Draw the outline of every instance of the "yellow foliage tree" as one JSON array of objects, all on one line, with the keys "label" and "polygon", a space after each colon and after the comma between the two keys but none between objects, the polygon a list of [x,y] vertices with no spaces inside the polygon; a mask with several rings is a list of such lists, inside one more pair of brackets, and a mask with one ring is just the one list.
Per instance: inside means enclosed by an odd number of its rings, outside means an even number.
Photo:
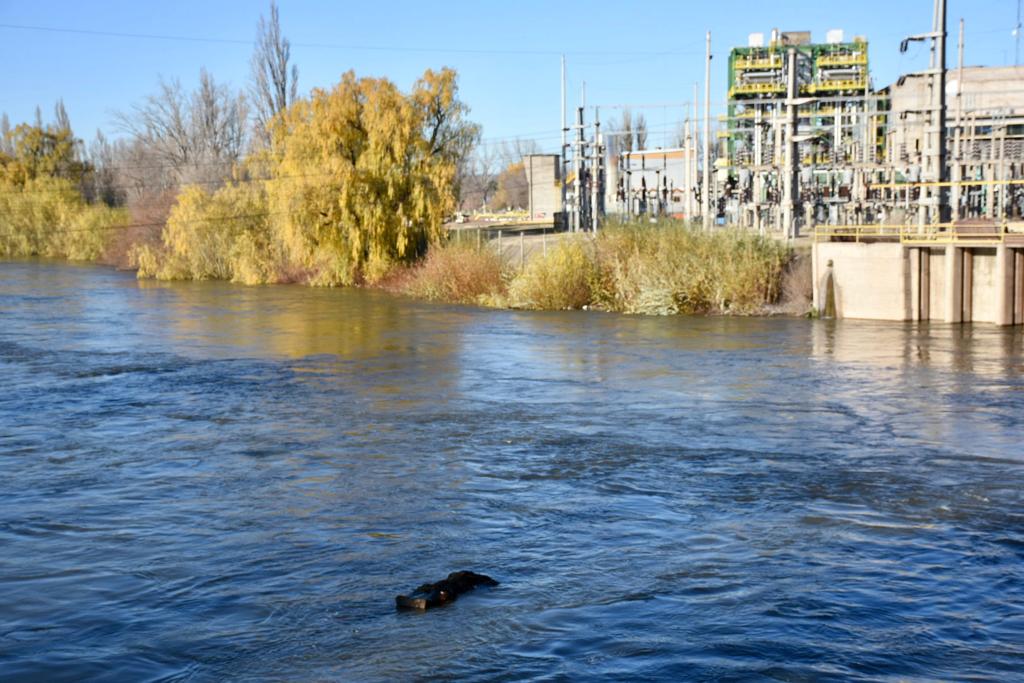
[{"label": "yellow foliage tree", "polygon": [[80,190],[80,183],[88,168],[76,155],[76,140],[68,127],[21,124],[5,135],[9,154],[0,153],[0,256],[39,256],[77,260],[95,260],[100,257],[113,228],[126,220],[123,212],[101,205],[90,205],[84,199]]},{"label": "yellow foliage tree", "polygon": [[300,279],[315,285],[345,285],[379,280],[394,264],[413,260],[443,238],[442,220],[456,207],[456,169],[478,136],[478,128],[464,119],[468,109],[458,100],[455,73],[446,68],[438,72],[428,70],[407,95],[386,79],[357,77],[349,71],[332,90],[315,89],[308,99],[299,99],[270,122],[271,144],[247,159],[245,171],[253,180],[231,184],[211,193],[195,186],[181,191],[164,230],[162,248],[140,248],[133,254],[140,275],[169,279],[228,279],[249,283]]},{"label": "yellow foliage tree", "polygon": [[380,278],[394,263],[408,261],[424,253],[427,244],[441,240],[443,219],[456,207],[456,166],[477,136],[477,127],[465,121],[466,108],[457,98],[455,71],[444,69],[438,72],[428,70],[406,96],[389,79],[359,78],[349,71],[331,91],[315,89],[309,99],[296,102],[275,121],[270,153],[274,161],[274,177],[268,184],[269,204],[280,241],[291,261],[310,272],[312,283],[326,285],[347,284]]},{"label": "yellow foliage tree", "polygon": [[528,187],[524,162],[520,161],[509,164],[499,175],[497,181],[497,189],[491,200],[491,204],[494,209],[499,210],[510,208],[525,208],[528,201]]},{"label": "yellow foliage tree", "polygon": [[221,279],[253,284],[273,281],[275,271],[274,249],[270,239],[266,195],[260,183],[228,184],[212,193],[199,186],[188,186],[181,191],[163,232],[163,251],[157,251],[147,245],[134,252],[133,258],[141,276],[163,279]]},{"label": "yellow foliage tree", "polygon": [[21,187],[38,178],[64,178],[78,183],[86,171],[86,166],[76,156],[76,141],[70,129],[51,125],[45,127],[36,125],[20,124],[8,134],[10,145],[13,149],[13,156],[0,155],[0,182],[8,186]]},{"label": "yellow foliage tree", "polygon": [[20,184],[0,183],[0,256],[9,257],[39,256],[77,260],[96,260],[100,257],[113,229],[127,220],[124,212],[101,205],[91,205],[86,203],[76,185],[67,179],[40,176]]}]

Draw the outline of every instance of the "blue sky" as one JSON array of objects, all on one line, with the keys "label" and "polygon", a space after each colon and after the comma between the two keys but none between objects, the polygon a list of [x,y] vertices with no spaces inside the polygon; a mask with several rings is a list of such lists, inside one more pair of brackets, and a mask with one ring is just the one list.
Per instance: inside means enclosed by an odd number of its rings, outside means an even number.
[{"label": "blue sky", "polygon": [[[808,0],[707,2],[504,2],[324,2],[280,0],[283,33],[293,42],[293,56],[300,69],[299,91],[331,86],[349,68],[362,75],[386,76],[407,88],[425,68],[446,65],[459,70],[461,94],[489,142],[518,137],[536,139],[544,149],[557,149],[560,123],[560,52],[567,53],[570,108],[586,80],[587,103],[603,105],[659,105],[644,109],[656,146],[686,114],[695,81],[703,82],[704,31],[712,30],[712,102],[724,103],[726,58],[730,47],[746,44],[747,33],[807,29],[822,41],[828,28],[843,28],[848,39],[857,34],[868,37],[875,86],[889,84],[902,72],[927,67],[927,48],[914,45],[906,56],[898,53],[899,40],[907,34],[930,30],[932,0],[866,0],[843,4]],[[204,65],[218,80],[245,87],[258,16],[267,12],[268,0],[180,0],[160,3],[122,0],[75,2],[0,0],[0,59],[5,66],[0,89],[0,108],[15,122],[30,120],[37,103],[48,117],[56,100],[63,97],[77,135],[91,140],[97,128],[116,136],[113,116],[154,91],[159,77],[178,78],[191,87]],[[966,20],[966,64],[1011,65],[1016,55],[1012,31],[1017,19],[1017,0],[949,0],[950,64],[955,64],[957,20]],[[176,40],[59,32],[40,28],[185,37],[226,41]]]}]

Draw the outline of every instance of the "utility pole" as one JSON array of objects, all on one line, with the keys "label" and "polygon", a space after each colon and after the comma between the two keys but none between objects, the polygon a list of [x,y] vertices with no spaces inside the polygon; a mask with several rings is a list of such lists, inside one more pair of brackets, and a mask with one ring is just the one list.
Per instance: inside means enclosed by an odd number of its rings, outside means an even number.
[{"label": "utility pole", "polygon": [[[962,112],[964,83],[963,79],[964,57],[964,21],[962,17],[959,21],[958,50],[958,69],[956,95],[956,110],[954,128],[954,141],[953,148],[954,152],[952,161],[955,171],[951,176],[951,180],[962,181],[963,153],[963,134],[962,130],[963,124]],[[951,210],[953,220],[959,218],[961,188],[958,182],[951,185]]]},{"label": "utility pole", "polygon": [[927,72],[930,89],[924,154],[925,180],[937,182],[933,192],[929,192],[927,186],[923,191],[924,197],[920,204],[919,225],[923,226],[929,218],[932,222],[941,222],[948,213],[948,191],[944,184],[949,178],[946,147],[946,95],[945,91],[946,75],[946,0],[934,0],[933,26],[930,33],[910,36],[901,41],[900,51],[905,54],[910,42],[932,40],[930,68]]},{"label": "utility pole", "polygon": [[712,224],[711,209],[710,124],[710,74],[711,52],[711,34],[709,30],[706,35],[706,50],[704,108],[704,131],[703,154],[704,159],[702,195],[703,205],[703,226],[705,230],[710,230]]},{"label": "utility pole", "polygon": [[949,216],[948,187],[942,184],[949,181],[949,172],[946,141],[947,137],[946,123],[947,119],[946,106],[946,69],[947,5],[946,0],[936,0],[936,5],[938,12],[936,19],[937,36],[935,42],[937,54],[937,71],[936,78],[938,82],[936,95],[938,100],[937,127],[936,143],[938,148],[938,179],[940,184],[937,188],[937,214],[939,222],[945,222]]},{"label": "utility pole", "polygon": [[683,154],[683,180],[684,202],[684,214],[687,220],[691,220],[692,206],[689,189],[691,185],[690,166],[690,160],[692,140],[691,135],[691,123],[688,116],[684,123]]},{"label": "utility pole", "polygon": [[568,167],[567,162],[567,154],[568,150],[567,135],[566,84],[566,64],[564,53],[561,57],[561,146],[560,170],[561,182],[560,182],[562,215],[565,222],[568,223],[567,205],[566,196],[567,184],[566,179]]},{"label": "utility pole", "polygon": [[798,144],[796,139],[797,127],[797,97],[798,93],[797,66],[797,52],[795,47],[789,47],[787,54],[787,87],[785,143],[785,171],[783,179],[784,185],[783,222],[786,239],[794,239],[797,233],[796,226],[796,208],[798,189]]},{"label": "utility pole", "polygon": [[692,184],[688,189],[688,193],[691,198],[691,211],[689,219],[693,223],[696,214],[700,207],[697,202],[694,194],[698,184],[698,151],[699,133],[698,129],[699,123],[699,86],[697,82],[693,83],[693,117],[692,128],[693,134],[691,148],[691,156],[689,162],[691,165],[690,179]]},{"label": "utility pole", "polygon": [[1022,0],[1018,0],[1017,7],[1017,20],[1014,32],[1015,42],[1015,66],[1020,66],[1020,42],[1022,25],[1021,22],[1021,14]]},{"label": "utility pole", "polygon": [[583,120],[584,114],[584,108],[580,105],[577,109],[576,139],[573,157],[575,176],[573,181],[574,191],[573,232],[579,232],[582,226],[584,202],[582,190],[582,176],[584,168],[583,162],[584,134]]},{"label": "utility pole", "polygon": [[601,165],[601,154],[599,112],[599,108],[595,106],[594,138],[591,168],[591,198],[590,205],[591,231],[596,235],[598,231],[598,223],[599,219],[598,215]]}]

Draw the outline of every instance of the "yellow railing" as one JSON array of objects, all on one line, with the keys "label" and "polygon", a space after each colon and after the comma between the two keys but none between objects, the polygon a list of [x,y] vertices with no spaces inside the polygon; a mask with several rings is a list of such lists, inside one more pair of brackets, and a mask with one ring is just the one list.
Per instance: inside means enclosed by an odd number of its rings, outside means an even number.
[{"label": "yellow railing", "polygon": [[855,90],[862,90],[867,86],[867,81],[864,77],[859,79],[825,81],[819,84],[806,86],[809,92],[830,91]]},{"label": "yellow railing", "polygon": [[866,54],[851,54],[849,55],[831,55],[818,57],[817,61],[818,67],[843,66],[867,65],[868,59]]},{"label": "yellow railing", "polygon": [[530,218],[529,212],[524,210],[515,210],[506,212],[480,212],[471,214],[470,219],[476,221],[528,221]]},{"label": "yellow railing", "polygon": [[912,230],[908,230],[901,234],[901,243],[908,245],[930,245],[937,244],[976,243],[980,242],[997,244],[1005,241],[1007,234],[1006,226],[994,227],[988,231],[977,228],[942,229],[936,230],[928,229],[934,226],[926,226],[925,231],[917,231],[916,227]]},{"label": "yellow railing", "polygon": [[867,240],[875,241],[886,240],[898,241],[902,244],[911,245],[924,245],[969,243],[999,243],[1004,241],[1010,232],[1005,225],[988,228],[976,226],[960,226],[950,223],[941,223],[922,226],[905,224],[839,225],[816,225],[813,230],[813,241],[818,242],[826,242],[837,238],[847,240],[852,239],[856,242]]},{"label": "yellow railing", "polygon": [[912,182],[878,183],[873,183],[869,184],[869,189],[907,189],[925,187],[980,186],[1015,185],[1024,184],[1024,179],[1006,179],[1000,180],[974,180],[946,181],[940,182],[934,181]]},{"label": "yellow railing", "polygon": [[752,83],[735,85],[729,91],[729,97],[739,94],[758,94],[781,93],[785,93],[785,85],[780,83]]},{"label": "yellow railing", "polygon": [[776,54],[769,57],[753,58],[755,57],[738,58],[734,60],[734,70],[754,69],[781,68],[782,64],[782,59],[781,55]]},{"label": "yellow railing", "polygon": [[900,238],[902,231],[908,226],[902,225],[871,224],[873,225],[815,225],[813,232],[813,238],[815,242],[822,241],[829,241],[834,238],[852,238],[857,242],[865,238],[891,238],[896,239]]}]

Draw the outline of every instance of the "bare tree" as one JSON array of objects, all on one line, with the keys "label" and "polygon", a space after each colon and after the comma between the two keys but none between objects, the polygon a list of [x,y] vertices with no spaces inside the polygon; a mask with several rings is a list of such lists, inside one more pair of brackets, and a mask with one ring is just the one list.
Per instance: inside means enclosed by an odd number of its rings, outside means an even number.
[{"label": "bare tree", "polygon": [[0,118],[0,153],[5,154],[9,156],[13,156],[14,152],[13,140],[11,138],[11,128],[9,118],[5,111]]},{"label": "bare tree", "polygon": [[460,183],[460,209],[465,210],[476,210],[486,208],[497,188],[497,179],[500,168],[499,151],[497,147],[492,145],[481,144],[474,150],[473,154],[464,159],[459,165]]},{"label": "bare tree", "polygon": [[55,106],[55,128],[60,131],[66,131],[70,132],[72,130],[69,117],[62,99],[59,98]]},{"label": "bare tree", "polygon": [[200,74],[200,85],[192,94],[186,94],[177,80],[167,81],[161,80],[158,93],[149,96],[129,113],[122,113],[117,116],[118,126],[133,137],[133,144],[125,150],[127,155],[144,164],[149,160],[163,166],[166,173],[174,182],[211,182],[227,175],[232,165],[240,159],[245,146],[245,125],[247,110],[244,95],[232,93],[226,86],[217,84],[204,68]]},{"label": "bare tree", "polygon": [[521,139],[517,138],[511,142],[507,141],[502,142],[498,153],[504,166],[522,162],[526,156],[540,153],[540,148],[536,140],[530,139]]},{"label": "bare tree", "polygon": [[250,94],[254,105],[255,133],[257,141],[265,144],[269,138],[268,126],[275,115],[287,108],[297,98],[297,87],[298,71],[297,66],[290,64],[290,42],[281,35],[278,10],[276,2],[272,1],[270,5],[270,17],[268,21],[261,15],[258,25],[255,50],[251,58],[251,73]]},{"label": "bare tree", "polygon": [[646,149],[648,140],[648,127],[644,116],[642,113],[637,116],[635,127],[636,146],[638,150],[642,150]]},{"label": "bare tree", "polygon": [[124,204],[126,197],[124,188],[119,183],[116,154],[118,145],[107,140],[101,131],[97,130],[95,140],[85,149],[85,157],[91,171],[83,184],[83,191],[88,201],[101,201],[112,206],[118,206]]},{"label": "bare tree", "polygon": [[130,135],[170,169],[182,169],[193,161],[193,149],[188,118],[188,103],[178,80],[165,81],[161,78],[159,82],[159,91],[155,94],[147,96],[142,104],[135,105],[130,113],[119,113],[116,117],[118,126]]},{"label": "bare tree", "polygon": [[193,94],[191,100],[190,122],[192,131],[193,141],[201,161],[213,163],[222,161],[233,162],[241,158],[244,151],[246,139],[245,124],[247,117],[247,107],[243,94],[233,95],[225,85],[218,85],[204,68],[200,75],[200,86]]},{"label": "bare tree", "polygon": [[634,150],[633,137],[633,130],[632,115],[630,109],[625,108],[622,114],[621,129],[622,135],[619,136],[620,142],[620,150],[624,152],[630,152]]},{"label": "bare tree", "polygon": [[685,147],[687,136],[687,129],[688,121],[680,121],[676,126],[673,141],[675,147],[680,148]]}]

